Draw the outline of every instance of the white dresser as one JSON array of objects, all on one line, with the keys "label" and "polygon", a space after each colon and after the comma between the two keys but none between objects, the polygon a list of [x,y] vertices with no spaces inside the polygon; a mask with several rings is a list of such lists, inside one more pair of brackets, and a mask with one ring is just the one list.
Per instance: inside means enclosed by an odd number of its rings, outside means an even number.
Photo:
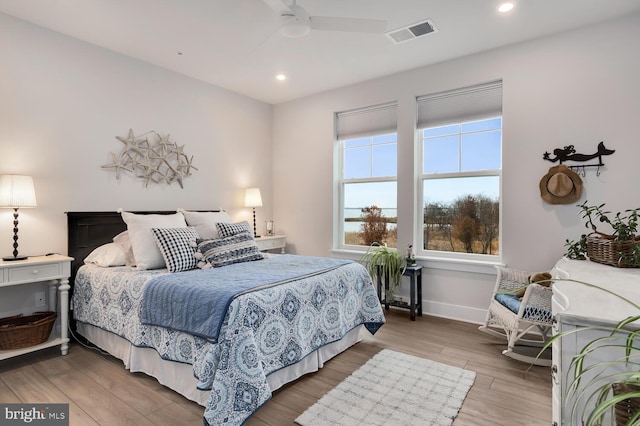
[{"label": "white dresser", "polygon": [[[589,406],[585,408],[585,401],[579,400],[575,410],[572,409],[576,398],[571,394],[567,397],[567,388],[572,383],[571,370],[571,359],[588,343],[597,338],[607,336],[611,333],[605,329],[632,315],[639,315],[640,311],[621,299],[600,290],[577,283],[557,280],[554,284],[552,309],[554,316],[554,333],[563,332],[589,327],[597,327],[569,334],[554,342],[552,350],[553,364],[552,368],[553,384],[553,426],[568,426],[581,425],[581,414],[590,412]],[[640,304],[640,269],[632,268],[618,268],[589,261],[579,261],[562,258],[554,267],[552,272],[555,278],[568,278],[596,285],[610,290]],[[594,363],[623,358],[624,352],[621,348],[607,347],[595,351],[593,356],[586,359],[585,368]],[[590,382],[596,374],[589,373],[581,380],[581,384],[589,383],[591,390],[612,380]],[[606,370],[606,374],[613,373],[623,368],[619,364]]]}]

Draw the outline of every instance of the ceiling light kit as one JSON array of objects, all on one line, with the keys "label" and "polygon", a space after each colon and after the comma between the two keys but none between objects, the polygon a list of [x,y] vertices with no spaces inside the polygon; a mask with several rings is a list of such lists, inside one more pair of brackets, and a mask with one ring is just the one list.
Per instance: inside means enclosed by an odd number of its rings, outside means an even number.
[{"label": "ceiling light kit", "polygon": [[381,34],[385,32],[387,25],[387,20],[333,17],[314,16],[310,16],[305,9],[297,5],[295,0],[289,5],[281,0],[263,0],[271,9],[280,14],[282,21],[282,25],[279,30],[280,34],[286,37],[297,38],[305,36],[313,30],[350,32]]},{"label": "ceiling light kit", "polygon": [[512,10],[514,7],[515,6],[513,2],[504,2],[500,4],[497,9],[500,13],[506,13]]},{"label": "ceiling light kit", "polygon": [[279,81],[285,81],[287,78],[288,77],[284,74],[281,73],[276,75],[276,79]]}]

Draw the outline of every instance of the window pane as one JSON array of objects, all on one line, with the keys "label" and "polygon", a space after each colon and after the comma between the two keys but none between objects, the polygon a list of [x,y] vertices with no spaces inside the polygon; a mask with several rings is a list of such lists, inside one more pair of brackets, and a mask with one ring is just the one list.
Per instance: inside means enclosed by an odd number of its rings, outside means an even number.
[{"label": "window pane", "polygon": [[431,137],[448,135],[457,134],[460,132],[460,125],[456,124],[455,125],[451,125],[429,128],[423,130],[423,137],[426,138]]},{"label": "window pane", "polygon": [[[391,182],[376,182],[344,184],[344,222],[343,227],[344,231],[343,240],[344,244],[353,245],[369,245],[373,242],[387,243],[388,247],[397,247],[397,232],[396,228],[397,216],[397,204],[396,181]],[[368,215],[361,210],[372,206],[380,207],[379,216],[369,214],[369,221],[364,220]]]},{"label": "window pane", "polygon": [[462,124],[462,133],[473,132],[477,131],[501,129],[502,125],[502,120],[501,116],[496,118],[469,122]]},{"label": "window pane", "polygon": [[373,146],[373,165],[372,176],[376,177],[397,176],[397,144],[384,144],[386,145]]},{"label": "window pane", "polygon": [[396,143],[397,141],[397,134],[393,134],[374,136],[373,139],[373,144],[390,143]]},{"label": "window pane", "polygon": [[472,171],[481,170],[500,169],[501,165],[501,130],[496,131],[482,132],[462,135],[461,154],[461,171]]},{"label": "window pane", "polygon": [[344,142],[345,146],[345,148],[349,148],[361,146],[368,146],[370,143],[371,139],[367,137],[365,138],[347,140]]},{"label": "window pane", "polygon": [[365,146],[367,147],[346,149],[344,152],[344,178],[356,178],[369,177],[371,176],[370,163],[370,146]]},{"label": "window pane", "polygon": [[453,172],[459,171],[459,136],[447,136],[424,140],[423,158],[424,172],[426,174],[434,173]]},{"label": "window pane", "polygon": [[423,249],[428,250],[499,255],[499,176],[489,176],[487,177],[473,177],[438,179],[428,179],[424,181],[423,240]]}]

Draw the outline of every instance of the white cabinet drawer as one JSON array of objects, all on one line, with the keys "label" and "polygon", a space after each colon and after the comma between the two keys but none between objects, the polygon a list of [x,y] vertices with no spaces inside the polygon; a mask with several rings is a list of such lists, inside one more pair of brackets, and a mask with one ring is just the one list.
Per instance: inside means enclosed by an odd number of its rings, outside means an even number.
[{"label": "white cabinet drawer", "polygon": [[8,281],[13,282],[31,281],[32,282],[60,277],[61,272],[59,263],[55,263],[53,264],[48,264],[34,265],[19,267],[13,267],[8,269]]},{"label": "white cabinet drawer", "polygon": [[286,243],[286,236],[264,236],[262,237],[254,239],[257,246],[258,246],[259,250],[264,251],[275,249],[280,249],[284,250]]},{"label": "white cabinet drawer", "polygon": [[272,239],[266,240],[266,239],[260,241],[259,246],[262,250],[265,250],[277,248],[282,246],[282,241],[278,239]]}]

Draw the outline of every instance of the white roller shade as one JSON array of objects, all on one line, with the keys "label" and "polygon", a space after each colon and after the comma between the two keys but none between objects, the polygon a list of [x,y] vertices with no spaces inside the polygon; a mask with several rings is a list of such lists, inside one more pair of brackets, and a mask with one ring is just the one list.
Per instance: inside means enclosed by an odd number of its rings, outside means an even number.
[{"label": "white roller shade", "polygon": [[424,128],[466,121],[470,121],[488,118],[494,116],[502,115],[502,80],[485,84],[423,96],[417,98],[417,128]]},{"label": "white roller shade", "polygon": [[349,111],[336,113],[336,132],[338,140],[344,140],[383,134],[394,133],[397,131],[397,105],[395,102],[387,104]]}]

